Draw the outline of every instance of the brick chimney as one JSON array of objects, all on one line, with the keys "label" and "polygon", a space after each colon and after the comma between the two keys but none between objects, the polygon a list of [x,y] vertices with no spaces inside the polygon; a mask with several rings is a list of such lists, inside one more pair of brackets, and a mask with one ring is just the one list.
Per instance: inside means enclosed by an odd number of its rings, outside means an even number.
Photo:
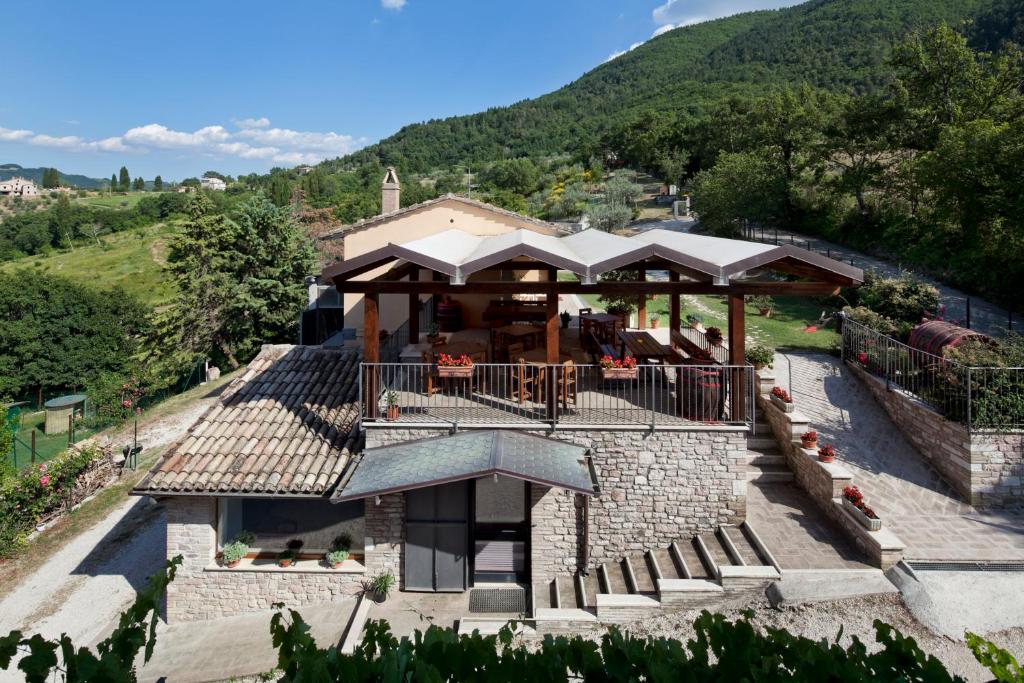
[{"label": "brick chimney", "polygon": [[400,206],[400,183],[396,172],[393,167],[388,167],[382,183],[382,190],[381,213],[385,215],[399,210]]}]

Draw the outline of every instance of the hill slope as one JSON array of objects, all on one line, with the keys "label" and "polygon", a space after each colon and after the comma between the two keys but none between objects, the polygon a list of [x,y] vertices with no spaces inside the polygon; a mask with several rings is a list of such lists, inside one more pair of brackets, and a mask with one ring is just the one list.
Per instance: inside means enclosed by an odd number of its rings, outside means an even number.
[{"label": "hill slope", "polygon": [[[46,168],[24,168],[17,164],[2,164],[0,168],[0,180],[5,180],[14,177],[22,177],[33,181],[38,185],[42,185],[43,174]],[[59,171],[62,185],[94,190],[103,188],[106,181],[77,174],[67,174]]]},{"label": "hill slope", "polygon": [[468,161],[484,161],[509,156],[593,150],[602,134],[644,109],[686,111],[697,116],[715,101],[732,93],[763,92],[767,86],[805,82],[828,89],[867,89],[879,84],[881,67],[892,45],[910,31],[944,20],[955,23],[988,9],[994,0],[813,0],[788,9],[748,13],[669,31],[630,52],[596,68],[569,85],[544,96],[476,114],[406,126],[389,138],[347,157],[324,163],[329,169],[376,161],[418,172]]}]

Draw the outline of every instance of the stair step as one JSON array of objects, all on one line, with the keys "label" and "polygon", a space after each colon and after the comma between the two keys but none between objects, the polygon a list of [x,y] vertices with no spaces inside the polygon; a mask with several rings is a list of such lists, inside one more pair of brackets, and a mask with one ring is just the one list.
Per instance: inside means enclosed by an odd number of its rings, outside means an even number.
[{"label": "stair step", "polygon": [[652,553],[656,559],[660,570],[661,570],[663,579],[669,579],[673,580],[686,578],[668,549],[669,548],[659,548],[652,551]]},{"label": "stair step", "polygon": [[649,564],[647,558],[643,556],[627,559],[632,568],[635,581],[634,587],[637,593],[656,593],[657,590],[653,568]]},{"label": "stair step", "polygon": [[761,564],[752,548],[749,545],[738,528],[731,526],[723,526],[719,528],[720,539],[728,551],[733,563],[745,566],[753,566]]},{"label": "stair step", "polygon": [[[758,565],[765,566],[774,566],[775,564],[772,558],[759,550],[758,545],[754,539],[754,534],[748,522],[744,521],[738,528],[739,533],[742,537],[748,548],[751,555],[756,558]],[[766,547],[766,552],[770,552]]]},{"label": "stair step", "polygon": [[793,481],[794,477],[793,473],[786,465],[764,465],[762,466],[751,466],[747,473],[747,480],[754,482],[769,483],[786,482]]},{"label": "stair step", "polygon": [[771,435],[771,430],[770,426],[761,420],[762,416],[759,415],[754,419],[758,420],[754,426],[753,435]]},{"label": "stair step", "polygon": [[597,595],[601,592],[599,578],[598,579],[599,571],[591,571],[588,576],[579,575],[579,580],[583,585],[584,596],[586,600],[585,607],[592,608],[596,607],[597,599]]},{"label": "stair step", "polygon": [[676,546],[686,563],[691,573],[690,579],[705,579],[714,578],[710,569],[701,557],[696,545],[696,539],[694,537],[688,541],[678,542]]},{"label": "stair step", "polygon": [[720,567],[733,565],[735,564],[716,533],[706,533],[700,535],[700,539],[709,553],[713,561]]},{"label": "stair step", "polygon": [[756,436],[751,436],[747,438],[747,447],[752,450],[777,448],[778,444],[774,437],[770,435],[758,435]]},{"label": "stair step", "polygon": [[748,464],[756,466],[773,465],[778,465],[787,466],[787,461],[785,455],[778,451],[748,451],[749,455]]},{"label": "stair step", "polygon": [[624,563],[620,562],[610,562],[602,565],[605,590],[600,591],[603,593],[618,594],[628,594],[631,592],[629,582],[625,572]]},{"label": "stair step", "polygon": [[577,583],[568,576],[564,575],[556,578],[558,590],[559,603],[552,606],[559,609],[566,609],[579,608],[582,604]]},{"label": "stair step", "polygon": [[557,604],[555,600],[554,589],[555,581],[549,582],[535,582],[532,587],[533,589],[533,597],[534,615],[538,609],[544,609],[557,608]]}]

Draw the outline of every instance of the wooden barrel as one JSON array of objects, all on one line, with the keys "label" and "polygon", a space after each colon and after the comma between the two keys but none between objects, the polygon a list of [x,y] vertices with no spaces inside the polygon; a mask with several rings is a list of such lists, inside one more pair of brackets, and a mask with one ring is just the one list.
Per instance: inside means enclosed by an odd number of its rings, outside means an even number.
[{"label": "wooden barrel", "polygon": [[461,305],[456,301],[450,299],[446,299],[438,303],[437,308],[436,321],[442,332],[455,332],[461,330],[463,325]]},{"label": "wooden barrel", "polygon": [[723,415],[724,403],[724,393],[722,369],[704,366],[702,367],[684,367],[679,371],[681,375],[678,390],[682,416],[689,420],[701,422],[720,421]]},{"label": "wooden barrel", "polygon": [[967,328],[961,327],[950,322],[937,320],[930,320],[917,325],[911,330],[908,341],[908,345],[915,349],[938,356],[942,356],[945,349],[955,347],[967,339],[980,339],[990,341],[992,340],[985,335]]}]

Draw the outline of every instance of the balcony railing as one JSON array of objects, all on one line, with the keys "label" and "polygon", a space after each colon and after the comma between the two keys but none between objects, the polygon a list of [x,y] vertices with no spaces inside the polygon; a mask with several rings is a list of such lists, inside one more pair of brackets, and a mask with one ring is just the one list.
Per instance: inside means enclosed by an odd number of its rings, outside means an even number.
[{"label": "balcony railing", "polygon": [[752,366],[702,365],[641,365],[624,377],[610,377],[602,367],[592,365],[478,364],[462,371],[465,376],[445,376],[452,372],[431,364],[389,363],[363,364],[361,368],[360,399],[364,424],[371,426],[530,428],[535,427],[584,427],[610,429],[682,429],[699,425],[752,425],[754,420],[754,374]]}]

